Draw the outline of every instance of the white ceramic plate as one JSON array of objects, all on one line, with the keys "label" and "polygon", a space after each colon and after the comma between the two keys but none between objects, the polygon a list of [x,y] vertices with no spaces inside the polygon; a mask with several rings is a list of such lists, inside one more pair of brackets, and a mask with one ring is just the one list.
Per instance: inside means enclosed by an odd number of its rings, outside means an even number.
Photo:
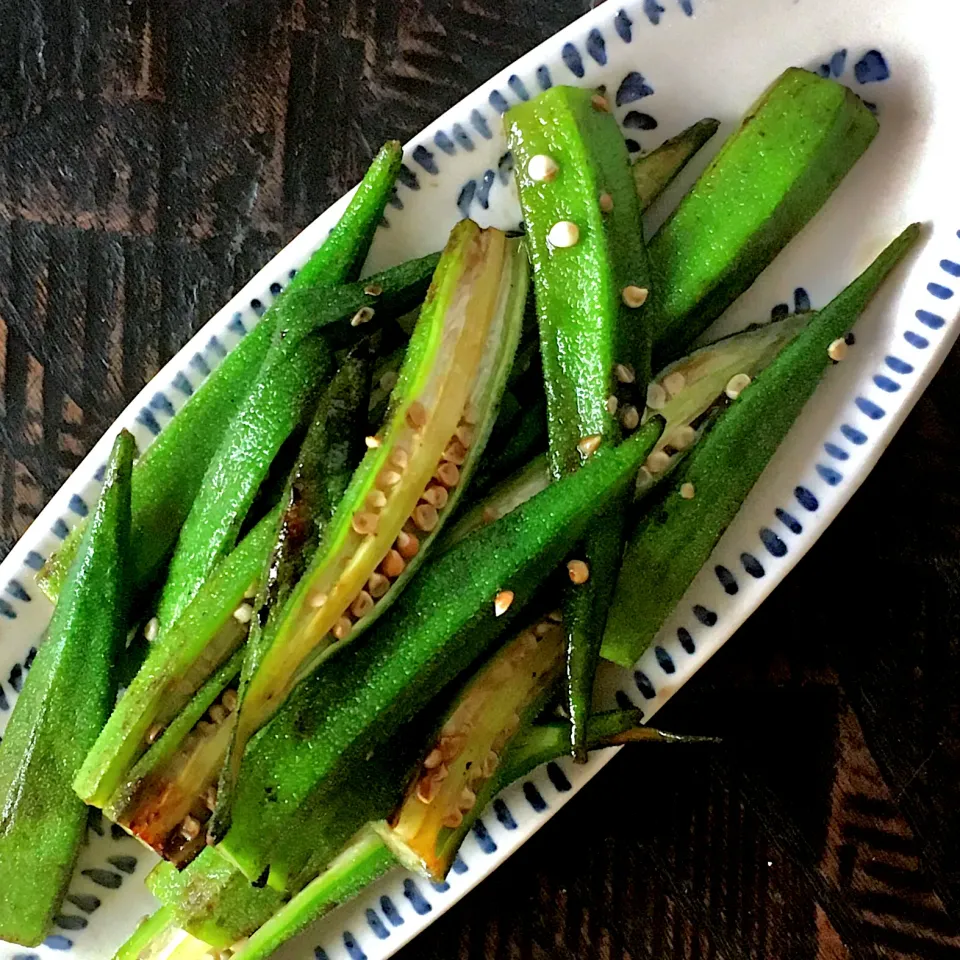
[{"label": "white ceramic plate", "polygon": [[[440,248],[455,221],[466,214],[485,224],[515,227],[519,214],[499,118],[506,106],[552,83],[606,85],[628,137],[647,150],[705,114],[723,120],[723,131],[650,215],[654,227],[759,92],[787,65],[802,65],[832,74],[878,107],[880,136],[825,208],[713,329],[724,332],[809,300],[818,307],[862,269],[879,248],[913,219],[929,222],[923,245],[856,326],[856,345],[847,361],[832,370],[663,632],[633,672],[607,668],[601,677],[602,696],[625,695],[652,715],[718,648],[804,554],[862,481],[937,368],[957,334],[954,290],[960,286],[960,213],[955,188],[957,147],[955,38],[960,35],[960,5],[924,0],[641,0],[618,4],[610,0],[495,77],[411,141],[397,200],[375,242],[369,265],[374,270]],[[343,210],[343,200],[332,207],[259,273],[150,383],[62,488],[0,567],[0,726],[4,725],[52,609],[33,585],[33,574],[96,497],[100,469],[117,426],[126,425],[144,446],[250,326]],[[379,960],[393,953],[488,874],[579,790],[610,759],[609,751],[582,768],[561,761],[504,793],[466,842],[448,885],[434,887],[398,871],[283,950],[288,956]],[[0,960],[25,960],[71,950],[77,957],[108,957],[154,905],[142,882],[155,858],[110,825],[85,847],[55,934],[37,951],[0,944]]]}]

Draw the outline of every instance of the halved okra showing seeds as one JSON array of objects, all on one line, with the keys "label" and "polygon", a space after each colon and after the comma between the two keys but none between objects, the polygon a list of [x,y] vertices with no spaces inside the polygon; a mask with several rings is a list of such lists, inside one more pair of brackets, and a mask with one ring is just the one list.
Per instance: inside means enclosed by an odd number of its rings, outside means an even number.
[{"label": "halved okra showing seeds", "polygon": [[5,878],[0,891],[0,938],[33,947],[44,941],[65,893],[86,830],[87,810],[71,788],[72,780],[106,718],[115,695],[114,661],[125,640],[129,589],[123,577],[128,557],[130,524],[130,478],[135,445],[132,435],[123,430],[115,441],[96,508],[80,540],[58,604],[0,743],[0,870]]},{"label": "halved okra showing seeds", "polygon": [[338,345],[317,333],[323,329],[349,331],[350,338],[358,339],[371,323],[395,317],[423,298],[435,263],[430,257],[408,262],[365,280],[311,294],[311,310],[300,309],[300,298],[306,294],[291,295],[280,303],[273,341],[249,391],[232,420],[230,428],[210,462],[201,487],[183,525],[167,574],[158,611],[161,632],[172,626],[219,561],[233,548],[247,513],[280,448],[310,411],[333,366],[331,348]]},{"label": "halved okra showing seeds", "polygon": [[[72,783],[77,794],[87,804],[102,808],[125,781],[128,771],[190,701],[207,680],[245,642],[253,612],[252,601],[265,558],[273,540],[277,517],[276,511],[263,519],[237,546],[205,584],[174,627],[152,643],[147,659],[113,710]],[[146,627],[155,635],[155,623]]]},{"label": "halved okra showing seeds", "polygon": [[878,128],[876,118],[852,91],[833,80],[796,68],[787,69],[758,99],[688,193],[651,240],[649,250],[659,302],[653,337],[659,365],[682,355],[688,345],[747,288],[795,234],[812,218],[874,138]]},{"label": "halved okra showing seeds", "polygon": [[215,807],[217,778],[236,717],[237,694],[236,687],[243,656],[243,650],[237,650],[208,680],[158,739],[132,768],[122,784],[114,792],[103,810],[107,816],[161,856],[181,868],[200,852],[205,842],[205,825]]},{"label": "halved okra showing seeds", "polygon": [[732,387],[736,397],[671,476],[663,501],[641,519],[626,548],[604,638],[602,656],[628,667],[643,653],[706,560],[833,360],[842,355],[843,339],[886,277],[919,238],[919,225],[914,223],[895,239],[858,278],[812,318],[805,328],[755,380],[738,376]]},{"label": "halved okra showing seeds", "polygon": [[480,530],[435,560],[412,581],[393,608],[349,655],[331,658],[322,669],[304,679],[248,749],[240,772],[231,828],[217,849],[236,863],[249,878],[283,883],[272,869],[277,847],[294,813],[322,788],[350,775],[351,767],[477,659],[503,634],[585,530],[593,513],[635,480],[636,471],[660,434],[660,422],[651,421],[626,443],[598,452],[584,468],[556,483],[509,516]]},{"label": "halved okra showing seeds", "polygon": [[[626,405],[649,375],[651,326],[645,314],[656,311],[657,291],[649,292],[649,268],[643,243],[639,204],[621,131],[603,96],[574,88],[556,86],[532,100],[513,107],[505,117],[508,141],[516,161],[517,179],[533,266],[547,407],[548,458],[554,478],[578,468],[603,442],[616,442],[620,437],[619,405]],[[585,759],[586,722],[605,619],[622,549],[625,504],[613,503],[590,530],[571,571],[572,583],[564,593],[564,617],[568,648],[568,708],[575,731],[578,759]],[[616,375],[617,369],[632,371],[633,384]]]},{"label": "halved okra showing seeds", "polygon": [[[402,150],[400,144],[391,140],[378,152],[344,213],[323,244],[309,258],[255,327],[209,376],[135,464],[132,483],[131,531],[133,584],[139,590],[150,586],[168,557],[201,484],[208,465],[228,431],[234,413],[250,389],[273,340],[280,305],[292,295],[334,286],[358,276],[400,169]],[[38,584],[52,601],[57,597],[81,537],[83,524],[78,525],[37,577]],[[312,309],[309,296],[300,301],[304,310]]]},{"label": "halved okra showing seeds", "polygon": [[235,778],[246,742],[280,706],[295,683],[341,642],[354,638],[375,621],[402,589],[450,512],[487,439],[519,337],[528,279],[528,263],[522,244],[495,229],[481,230],[473,221],[462,221],[454,230],[442,256],[415,329],[393,394],[386,424],[368,440],[369,449],[350,484],[308,570],[289,599],[268,645],[257,651],[241,701],[230,779]]},{"label": "halved okra showing seeds", "polygon": [[[703,434],[705,427],[735,396],[744,375],[753,378],[769,364],[779,351],[797,336],[813,315],[801,313],[752,327],[714,342],[669,365],[657,374],[647,389],[648,404],[630,410],[631,424],[645,422],[652,416],[661,416],[665,423],[663,432],[638,476],[637,493],[645,494],[675,466]],[[444,550],[475,530],[507,514],[545,488],[551,480],[546,455],[531,459],[525,466],[473,503],[446,532],[441,546]]]},{"label": "halved okra showing seeds", "polygon": [[473,811],[483,790],[493,779],[503,753],[523,722],[529,723],[541,710],[563,674],[566,642],[559,612],[538,619],[494,655],[465,685],[428,748],[420,770],[414,778],[403,801],[381,834],[403,863],[437,881],[442,881],[449,869],[472,819],[464,816]]}]

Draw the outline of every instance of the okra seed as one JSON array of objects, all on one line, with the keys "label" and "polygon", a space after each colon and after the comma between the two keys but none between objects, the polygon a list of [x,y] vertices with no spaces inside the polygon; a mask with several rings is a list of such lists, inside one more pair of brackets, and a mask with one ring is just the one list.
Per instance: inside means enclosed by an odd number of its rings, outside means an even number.
[{"label": "okra seed", "polygon": [[513,591],[509,590],[505,590],[498,593],[494,600],[494,611],[496,617],[502,616],[510,607],[514,599],[515,595]]},{"label": "okra seed", "polygon": [[401,481],[401,474],[393,470],[383,469],[378,476],[377,485],[382,489],[389,489]]},{"label": "okra seed", "polygon": [[443,757],[441,750],[438,748],[433,748],[424,760],[424,767],[429,770],[432,770],[437,767],[442,763]]},{"label": "okra seed", "polygon": [[606,408],[609,414],[615,415],[617,411],[619,403],[618,398],[613,395],[607,397]]},{"label": "okra seed", "polygon": [[216,730],[216,726],[212,723],[206,720],[200,720],[196,725],[195,730],[202,738],[207,736]]},{"label": "okra seed", "polygon": [[684,482],[680,488],[680,495],[683,499],[692,500],[695,495],[695,488],[693,483],[689,482]]},{"label": "okra seed", "polygon": [[655,451],[647,457],[645,465],[651,474],[656,474],[661,473],[670,465],[671,457],[662,451]]},{"label": "okra seed", "polygon": [[434,777],[424,777],[418,782],[416,793],[417,798],[423,803],[428,805],[432,803],[438,794],[441,787],[441,782],[436,781]]},{"label": "okra seed", "polygon": [[188,841],[194,840],[199,836],[201,828],[201,823],[194,817],[188,814],[181,823],[180,831],[181,835]]},{"label": "okra seed", "polygon": [[473,790],[466,786],[462,790],[459,798],[458,807],[463,812],[467,812],[472,809],[476,802],[476,796]]},{"label": "okra seed", "polygon": [[827,351],[829,358],[835,362],[840,362],[846,358],[848,349],[848,345],[845,338],[838,338],[830,344]]},{"label": "okra seed", "polygon": [[640,414],[636,407],[632,405],[626,405],[621,411],[620,416],[620,420],[623,427],[628,431],[636,429],[640,421]]},{"label": "okra seed", "polygon": [[428,418],[427,411],[423,404],[418,401],[413,401],[406,410],[406,420],[409,426],[418,430],[426,426]]},{"label": "okra seed", "polygon": [[483,777],[488,778],[494,774],[499,763],[499,756],[495,751],[491,750],[488,753],[483,762],[482,769],[482,773]]},{"label": "okra seed", "polygon": [[205,804],[210,811],[212,811],[216,808],[217,800],[217,788],[213,785],[209,785],[205,791],[204,800]]},{"label": "okra seed", "polygon": [[467,451],[459,440],[453,439],[444,451],[442,457],[443,460],[450,462],[456,465],[462,465],[466,458]]},{"label": "okra seed", "polygon": [[353,625],[351,620],[348,617],[344,616],[338,619],[331,631],[336,640],[344,640],[350,633]]},{"label": "okra seed", "polygon": [[436,527],[438,520],[437,510],[431,503],[420,503],[414,510],[412,516],[415,525],[421,530],[425,532],[430,532]]},{"label": "okra seed", "polygon": [[233,612],[233,616],[235,620],[241,624],[247,624],[251,621],[253,614],[253,607],[247,603],[241,603]]},{"label": "okra seed", "polygon": [[164,731],[164,726],[158,723],[151,726],[148,731],[146,737],[147,744],[152,744],[156,742]]},{"label": "okra seed", "polygon": [[372,598],[379,599],[385,595],[388,591],[390,586],[390,581],[382,574],[378,572],[374,572],[367,581],[367,588]]},{"label": "okra seed", "polygon": [[379,384],[380,388],[385,391],[392,391],[398,381],[398,373],[389,369],[380,377]]},{"label": "okra seed", "polygon": [[226,718],[227,713],[224,707],[220,704],[215,703],[209,708],[208,715],[211,722],[217,725],[221,724]]},{"label": "okra seed", "polygon": [[144,636],[148,643],[152,643],[156,640],[159,630],[159,621],[157,617],[152,617],[147,622],[144,628]]},{"label": "okra seed", "polygon": [[730,378],[725,387],[725,394],[730,400],[735,400],[740,394],[751,382],[751,378],[746,373],[739,373]]},{"label": "okra seed", "polygon": [[389,463],[401,471],[405,470],[409,464],[409,455],[407,450],[401,446],[397,446],[391,452],[388,459]]},{"label": "okra seed", "polygon": [[537,624],[534,629],[535,637],[542,638],[553,630],[555,625],[548,621],[544,621]]},{"label": "okra seed", "polygon": [[461,418],[462,422],[472,425],[476,424],[480,417],[478,406],[473,401],[469,401],[465,407]]},{"label": "okra seed", "polygon": [[374,600],[370,593],[362,589],[353,602],[350,609],[353,616],[359,619],[365,616],[373,610],[374,606]]},{"label": "okra seed", "polygon": [[426,503],[430,504],[438,510],[442,510],[446,505],[449,498],[449,494],[447,490],[443,485],[436,484],[428,486],[424,493],[422,498]]},{"label": "okra seed", "polygon": [[398,551],[390,549],[385,556],[380,566],[381,572],[387,577],[392,580],[400,576],[403,572],[406,565],[404,560]]},{"label": "okra seed", "polygon": [[608,193],[605,192],[600,194],[598,203],[601,211],[605,213],[611,213],[614,207],[613,197]]},{"label": "okra seed", "polygon": [[696,439],[696,432],[693,427],[686,425],[681,425],[672,432],[669,437],[669,445],[679,452],[689,448],[693,444]]},{"label": "okra seed", "polygon": [[364,292],[366,295],[376,297],[381,295],[383,291],[382,285],[375,283],[369,283],[364,288]]},{"label": "okra seed", "polygon": [[654,410],[662,410],[667,401],[667,396],[666,391],[662,385],[656,382],[652,382],[648,385],[646,397],[646,404],[649,409]]},{"label": "okra seed", "polygon": [[462,423],[456,428],[455,435],[456,439],[461,443],[464,448],[468,449],[474,444],[476,436],[476,429],[471,425]]},{"label": "okra seed", "polygon": [[376,449],[380,447],[382,443],[382,441],[380,437],[376,435],[365,436],[365,444],[368,449]]},{"label": "okra seed", "polygon": [[591,456],[598,450],[602,440],[601,434],[593,435],[581,438],[577,445],[579,452],[585,457]]},{"label": "okra seed", "polygon": [[327,594],[320,592],[318,592],[311,595],[308,602],[311,607],[317,609],[322,608],[327,602]]},{"label": "okra seed", "polygon": [[255,598],[257,594],[258,589],[258,585],[256,581],[252,581],[244,593],[244,600],[250,600]]},{"label": "okra seed", "polygon": [[579,240],[579,229],[577,225],[570,221],[559,221],[551,227],[547,235],[548,242],[555,248],[569,248],[575,246]]},{"label": "okra seed", "polygon": [[631,384],[635,382],[636,376],[634,369],[631,365],[621,363],[617,363],[614,367],[614,372],[617,379],[620,383],[627,384]]},{"label": "okra seed", "polygon": [[462,824],[463,816],[459,809],[446,815],[442,821],[442,826],[452,829],[456,829]]},{"label": "okra seed", "polygon": [[233,713],[236,709],[238,701],[238,695],[235,689],[230,688],[225,691],[221,698],[221,702],[228,713]]},{"label": "okra seed", "polygon": [[682,391],[686,383],[686,376],[680,371],[674,371],[666,376],[663,381],[663,385],[667,393],[671,397],[675,397]]},{"label": "okra seed", "polygon": [[590,573],[588,565],[584,561],[576,559],[568,562],[567,567],[569,577],[572,583],[576,585],[580,585],[587,582]]},{"label": "okra seed", "polygon": [[444,761],[449,762],[456,758],[463,746],[464,742],[464,736],[453,734],[449,734],[441,737],[439,747]]},{"label": "okra seed", "polygon": [[447,487],[450,488],[454,487],[459,483],[460,473],[458,466],[451,462],[444,461],[439,465],[436,473],[437,479]]},{"label": "okra seed", "polygon": [[591,98],[591,103],[593,108],[601,112],[610,112],[610,105],[608,100],[600,94],[594,94]]},{"label": "okra seed", "polygon": [[622,289],[622,299],[625,305],[631,308],[638,308],[644,304],[648,297],[648,289],[634,285],[628,285]]},{"label": "okra seed", "polygon": [[482,513],[482,520],[484,524],[489,524],[495,522],[499,517],[498,511],[492,506],[486,506]]},{"label": "okra seed", "polygon": [[359,512],[353,515],[352,526],[355,532],[361,535],[372,535],[376,533],[378,526],[379,518],[376,513],[368,512]]},{"label": "okra seed", "polygon": [[543,154],[539,154],[532,157],[528,163],[527,171],[530,178],[535,181],[540,182],[550,182],[554,180],[559,170],[559,166],[551,156]]},{"label": "okra seed", "polygon": [[555,623],[562,623],[562,611],[559,609],[553,611],[547,615],[547,619]]},{"label": "okra seed", "polygon": [[357,310],[357,311],[351,319],[351,326],[356,327],[370,321],[374,315],[374,309],[368,306],[364,306]]},{"label": "okra seed", "polygon": [[439,784],[448,778],[449,770],[445,764],[441,764],[433,773],[433,779]]},{"label": "okra seed", "polygon": [[395,548],[403,559],[408,560],[413,558],[418,554],[420,545],[417,536],[407,531],[401,530],[396,539],[395,544]]},{"label": "okra seed", "polygon": [[374,489],[370,492],[365,499],[365,503],[368,509],[374,511],[383,509],[387,502],[387,498],[383,491]]}]

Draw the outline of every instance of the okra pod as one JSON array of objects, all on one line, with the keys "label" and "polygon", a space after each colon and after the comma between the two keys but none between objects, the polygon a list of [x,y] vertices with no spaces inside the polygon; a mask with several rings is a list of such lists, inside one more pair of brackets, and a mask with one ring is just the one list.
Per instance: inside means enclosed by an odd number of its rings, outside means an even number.
[{"label": "okra pod", "polygon": [[[146,661],[113,710],[73,781],[77,794],[85,803],[102,808],[121,784],[130,768],[175,718],[212,673],[218,669],[246,639],[252,608],[243,601],[260,575],[276,529],[276,511],[263,519],[225,560],[199,592],[175,626],[152,644]],[[243,607],[247,607],[238,618],[234,613]]]},{"label": "okra pod", "polygon": [[582,470],[557,482],[509,516],[473,534],[433,562],[402,594],[393,610],[349,656],[331,658],[323,668],[300,683],[277,714],[252,743],[243,760],[231,828],[218,848],[254,880],[270,868],[274,845],[295,812],[321,787],[328,789],[340,777],[349,777],[353,766],[403,721],[415,714],[498,638],[531,598],[534,591],[581,536],[592,514],[628,485],[659,435],[661,423],[652,421],[621,446],[599,451]]},{"label": "okra pod", "polygon": [[[334,286],[358,275],[398,174],[403,153],[400,144],[391,140],[379,151],[340,220],[321,246],[291,280],[254,329],[209,376],[136,463],[132,480],[131,509],[132,578],[135,589],[150,586],[168,557],[203,480],[207,467],[228,431],[233,416],[250,389],[273,339],[279,305],[296,292]],[[37,582],[50,599],[55,601],[83,533],[79,524],[37,577]]]},{"label": "okra pod", "polygon": [[820,208],[873,139],[879,126],[875,117],[852,91],[833,80],[796,68],[789,68],[764,92],[651,241],[649,251],[659,303],[653,335],[659,364],[675,358],[731,303],[737,298]]},{"label": "okra pod", "polygon": [[0,938],[33,947],[43,941],[64,895],[86,829],[87,809],[71,788],[72,780],[110,711],[115,693],[114,662],[125,641],[129,590],[125,578],[130,532],[130,481],[135,445],[132,435],[122,430],[114,443],[98,502],[77,548],[45,640],[40,647],[0,744],[0,870],[6,879],[0,887]]},{"label": "okra pod", "polygon": [[[370,394],[371,359],[368,346],[362,343],[347,356],[319,404],[281,499],[282,509],[275,542],[260,581],[238,695],[238,704],[243,703],[250,680],[256,673],[274,638],[286,603],[311,563],[324,531],[336,512],[364,450],[363,425]],[[213,839],[222,836],[228,824],[232,793],[242,749],[236,742],[232,733],[217,792],[217,807],[209,828],[209,834]]]},{"label": "okra pod", "polygon": [[631,666],[644,651],[704,563],[831,363],[829,347],[845,336],[886,277],[919,237],[919,225],[913,224],[894,240],[858,278],[812,318],[807,326],[751,384],[739,379],[734,400],[673,474],[663,500],[642,518],[626,549],[604,638],[602,656],[624,666]]},{"label": "okra pod", "polygon": [[527,286],[527,258],[520,243],[493,229],[483,231],[471,221],[461,221],[452,233],[423,306],[394,391],[387,423],[370,441],[371,447],[352,479],[309,569],[285,604],[277,628],[248,681],[240,709],[234,751],[238,764],[248,739],[276,712],[298,679],[345,642],[366,630],[400,593],[449,514],[486,441],[518,341]]},{"label": "okra pod", "polygon": [[[548,456],[554,478],[576,469],[603,442],[616,442],[620,437],[619,405],[637,397],[637,379],[643,385],[649,376],[650,324],[644,316],[659,299],[656,289],[650,296],[650,271],[643,243],[640,208],[620,129],[604,97],[574,88],[554,87],[530,101],[514,106],[506,116],[508,142],[516,159],[517,179],[533,266],[547,406]],[[586,535],[577,569],[590,572],[576,580],[564,593],[564,616],[568,648],[568,708],[575,733],[578,759],[585,760],[586,721],[606,615],[622,550],[625,503],[610,505]]]},{"label": "okra pod", "polygon": [[637,158],[632,165],[632,171],[636,193],[642,210],[647,209],[675,179],[702,147],[709,141],[719,128],[719,120],[705,118],[690,126],[649,153]]}]

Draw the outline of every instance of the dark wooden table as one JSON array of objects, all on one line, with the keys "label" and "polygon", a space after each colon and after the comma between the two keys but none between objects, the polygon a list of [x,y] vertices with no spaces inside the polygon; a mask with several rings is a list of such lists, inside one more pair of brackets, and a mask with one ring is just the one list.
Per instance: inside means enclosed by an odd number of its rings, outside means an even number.
[{"label": "dark wooden table", "polygon": [[[752,620],[661,715],[664,726],[723,735],[722,747],[636,749],[620,757],[511,861],[402,953],[405,958],[723,958],[960,958],[960,398],[960,353],[954,352],[870,478],[829,532]],[[7,0],[0,18],[0,553],[5,553],[110,422],[166,359],[269,257],[357,178],[385,134],[405,139],[499,68],[586,10],[586,0]]]}]

